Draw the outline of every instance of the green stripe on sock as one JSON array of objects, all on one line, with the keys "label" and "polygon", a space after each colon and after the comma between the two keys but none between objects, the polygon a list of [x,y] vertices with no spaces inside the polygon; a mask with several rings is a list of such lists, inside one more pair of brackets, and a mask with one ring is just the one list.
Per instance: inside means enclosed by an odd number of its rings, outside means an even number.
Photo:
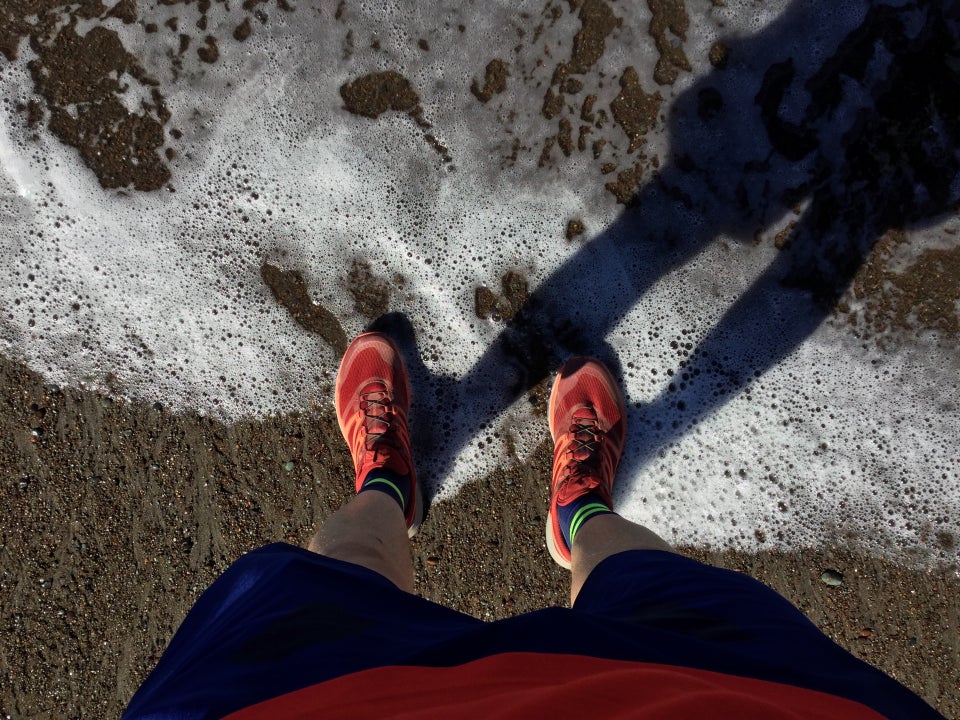
[{"label": "green stripe on sock", "polygon": [[364,488],[376,483],[384,484],[390,487],[396,494],[402,507],[404,506],[404,497],[401,491],[395,483],[385,478],[372,478],[366,480],[363,484]]},{"label": "green stripe on sock", "polygon": [[569,534],[571,548],[577,532],[585,520],[595,514],[602,512],[610,513],[612,509],[601,503],[591,503],[584,506],[578,510],[571,521]]}]

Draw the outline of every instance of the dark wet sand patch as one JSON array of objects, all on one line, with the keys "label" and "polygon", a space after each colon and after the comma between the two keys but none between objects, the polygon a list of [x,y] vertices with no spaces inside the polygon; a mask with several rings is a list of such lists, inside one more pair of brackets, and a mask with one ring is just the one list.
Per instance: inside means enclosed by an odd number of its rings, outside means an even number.
[{"label": "dark wet sand patch", "polygon": [[663,98],[659,93],[647,93],[642,89],[638,73],[633,67],[626,67],[619,81],[621,90],[610,106],[615,121],[620,125],[630,142],[628,152],[633,152],[645,142],[645,136],[656,124]]},{"label": "dark wet sand patch", "polygon": [[484,103],[488,102],[494,95],[502,93],[506,90],[509,73],[509,66],[503,59],[495,58],[487,64],[484,74],[484,82],[482,86],[475,80],[471,83],[470,91],[477,99]]},{"label": "dark wet sand patch", "polygon": [[364,75],[341,86],[340,91],[345,107],[349,112],[369,118],[376,118],[388,111],[409,112],[419,105],[420,98],[409,81],[396,71],[385,71]]},{"label": "dark wet sand patch", "polygon": [[[376,276],[368,262],[359,260],[354,260],[347,278],[348,283],[347,287],[353,298],[355,311],[373,320],[389,312],[392,292],[391,283],[385,278]],[[405,279],[399,275],[395,275],[393,279],[394,283],[401,287],[405,284]]]},{"label": "dark wet sand patch", "polygon": [[307,331],[318,335],[330,345],[340,357],[345,352],[348,342],[347,338],[336,316],[320,304],[312,301],[305,281],[301,273],[295,270],[284,270],[269,263],[263,263],[261,267],[261,275],[265,283],[270,289],[276,301],[286,309],[294,321]]},{"label": "dark wet sand patch", "polygon": [[382,72],[370,73],[359,77],[344,84],[339,90],[347,111],[368,118],[375,119],[387,111],[406,112],[423,132],[425,141],[441,158],[446,164],[453,163],[449,149],[431,131],[433,126],[425,117],[423,109],[420,104],[420,97],[408,79],[396,71],[391,70]]},{"label": "dark wet sand patch", "polygon": [[[948,341],[955,341],[960,335],[960,245],[950,248],[929,248],[916,254],[904,269],[894,269],[892,259],[895,252],[911,241],[906,233],[894,230],[887,233],[879,240],[857,273],[847,296],[838,303],[838,314],[846,317],[848,323],[865,337],[874,337],[888,343],[915,333],[933,331]],[[853,301],[859,301],[862,308],[859,313],[849,310]],[[890,330],[906,331],[890,334]]]},{"label": "dark wet sand patch", "polygon": [[569,220],[566,227],[565,236],[567,240],[573,240],[583,235],[585,231],[585,227],[583,221],[577,217],[573,219]]},{"label": "dark wet sand patch", "polygon": [[530,293],[527,279],[520,273],[511,270],[505,273],[500,280],[500,293],[496,293],[486,285],[480,286],[475,290],[475,314],[482,319],[490,318],[496,321],[510,321],[520,310],[529,297]]},{"label": "dark wet sand patch", "polygon": [[[171,117],[165,103],[164,86],[159,80],[148,76],[135,57],[126,50],[116,32],[98,24],[82,35],[77,32],[77,22],[117,18],[125,24],[141,23],[146,35],[164,34],[150,13],[157,9],[140,5],[134,0],[122,0],[111,7],[97,0],[82,0],[70,4],[61,0],[9,0],[0,13],[0,51],[10,62],[17,57],[25,41],[38,57],[29,64],[36,91],[49,111],[48,129],[62,142],[77,149],[83,162],[94,172],[103,187],[152,191],[168,186],[172,173],[167,161],[178,153],[165,145],[165,129]],[[186,50],[196,46],[195,65],[217,63],[221,54],[220,39],[206,32],[211,0],[198,0],[193,11],[200,13],[197,21],[187,24],[174,15],[161,24],[172,37],[173,46],[165,53],[174,82],[184,70]],[[128,75],[150,89],[150,99],[134,112],[122,101],[128,89],[122,80]],[[236,28],[232,36],[240,42],[251,35],[251,17],[265,23],[268,16],[256,7],[256,0],[247,0],[242,7],[248,14]],[[183,0],[162,0],[161,5],[194,5]],[[277,6],[291,8],[282,0]],[[167,42],[158,36],[157,43]]]},{"label": "dark wet sand patch", "polygon": [[653,15],[649,27],[649,33],[654,40],[660,56],[654,70],[654,80],[661,85],[670,85],[675,82],[681,70],[688,72],[692,69],[683,47],[690,21],[686,9],[684,0],[648,0],[647,4]]}]

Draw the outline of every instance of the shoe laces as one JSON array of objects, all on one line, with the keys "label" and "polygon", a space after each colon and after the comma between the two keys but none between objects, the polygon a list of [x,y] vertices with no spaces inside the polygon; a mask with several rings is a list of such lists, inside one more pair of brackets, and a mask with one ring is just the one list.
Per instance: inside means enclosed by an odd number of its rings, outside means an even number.
[{"label": "shoe laces", "polygon": [[360,409],[364,416],[364,421],[363,425],[365,433],[364,445],[367,450],[376,450],[378,445],[381,445],[391,431],[393,416],[395,412],[391,396],[383,383],[375,382],[366,386],[360,393]]},{"label": "shoe laces", "polygon": [[613,475],[613,458],[603,451],[606,434],[601,428],[594,409],[590,406],[586,406],[575,413],[569,428],[570,440],[564,451],[566,458],[557,492],[559,504],[566,504],[569,500],[598,488],[604,492],[603,481]]}]

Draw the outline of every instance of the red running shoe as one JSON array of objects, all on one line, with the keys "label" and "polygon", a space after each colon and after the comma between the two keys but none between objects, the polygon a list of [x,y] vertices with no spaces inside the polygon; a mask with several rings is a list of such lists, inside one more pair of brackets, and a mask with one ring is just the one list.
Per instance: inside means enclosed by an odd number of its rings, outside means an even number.
[{"label": "red running shoe", "polygon": [[564,568],[571,569],[571,557],[558,522],[557,505],[566,505],[584,494],[595,493],[612,509],[612,490],[615,473],[624,447],[626,425],[624,400],[613,377],[600,361],[587,357],[572,357],[560,369],[552,389],[548,413],[550,430],[554,445],[550,506],[546,526],[546,542],[552,558]]},{"label": "red running shoe", "polygon": [[411,479],[411,492],[406,513],[408,536],[413,538],[423,519],[422,495],[416,479],[409,439],[407,420],[411,395],[407,373],[398,349],[388,336],[379,332],[369,332],[357,336],[348,347],[341,362],[336,381],[335,404],[340,429],[351,452],[356,472],[355,484],[357,492],[370,470],[381,467],[401,475],[409,475]]}]

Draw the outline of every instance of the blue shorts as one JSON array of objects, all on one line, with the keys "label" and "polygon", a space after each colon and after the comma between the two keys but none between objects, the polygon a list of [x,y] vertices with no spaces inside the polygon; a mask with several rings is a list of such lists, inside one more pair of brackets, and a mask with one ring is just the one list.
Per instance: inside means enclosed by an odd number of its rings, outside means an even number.
[{"label": "blue shorts", "polygon": [[403,591],[373,571],[278,542],[242,556],[198,599],[154,670],[129,705],[125,717],[218,717],[285,693],[372,668],[395,666],[451,667],[500,653],[555,653],[692,668],[806,688],[858,702],[890,718],[936,718],[941,717],[913,693],[833,643],[783,597],[748,576],[661,551],[629,551],[607,558],[592,571],[572,608],[550,608],[494,622],[485,622]]}]

